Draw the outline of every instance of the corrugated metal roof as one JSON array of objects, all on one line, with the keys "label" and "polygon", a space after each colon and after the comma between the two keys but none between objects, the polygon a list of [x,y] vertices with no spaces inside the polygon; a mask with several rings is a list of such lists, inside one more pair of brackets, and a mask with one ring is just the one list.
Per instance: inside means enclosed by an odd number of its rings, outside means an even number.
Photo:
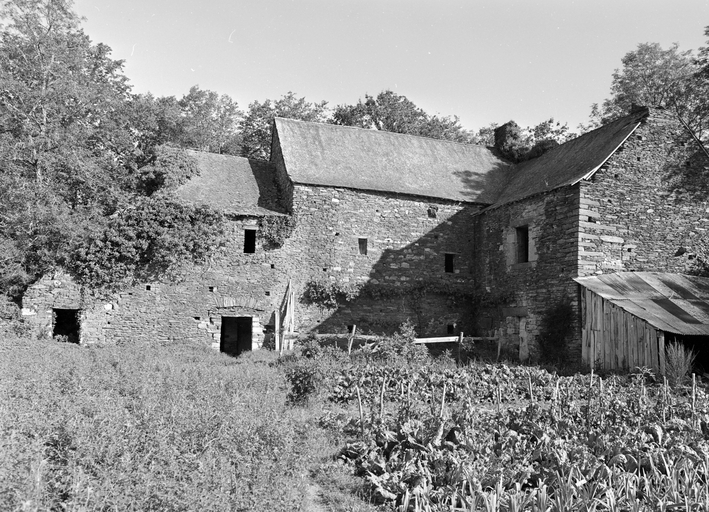
[{"label": "corrugated metal roof", "polygon": [[276,118],[275,125],[287,172],[295,183],[352,188],[356,189],[400,193],[428,197],[491,204],[496,200],[508,178],[512,165],[496,156],[486,147],[381,131]]},{"label": "corrugated metal roof", "polygon": [[709,278],[667,273],[643,272],[628,272],[587,277],[576,278],[575,281],[607,300],[664,331],[685,335],[709,335]]},{"label": "corrugated metal roof", "polygon": [[189,150],[188,154],[196,160],[200,174],[192,178],[178,188],[176,192],[178,198],[189,204],[198,205],[207,205],[227,213],[258,216],[279,214],[284,212],[278,203],[274,178],[275,170],[271,163],[228,155],[223,155]]},{"label": "corrugated metal roof", "polygon": [[518,164],[514,169],[514,174],[495,204],[497,206],[522,199],[526,197],[576,183],[584,179],[589,179],[608,159],[637,127],[642,119],[648,115],[648,109],[644,109],[611,122],[561,145],[537,158]]}]

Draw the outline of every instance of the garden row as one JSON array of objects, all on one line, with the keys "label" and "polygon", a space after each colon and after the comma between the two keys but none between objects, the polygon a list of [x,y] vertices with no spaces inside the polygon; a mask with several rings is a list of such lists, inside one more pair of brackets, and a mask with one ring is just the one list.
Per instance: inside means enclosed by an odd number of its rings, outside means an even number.
[{"label": "garden row", "polygon": [[493,364],[456,365],[451,359],[430,360],[401,336],[348,355],[320,347],[313,341],[306,343],[300,355],[282,360],[291,385],[291,401],[321,398],[332,404],[321,420],[323,426],[349,435],[350,441],[342,448],[341,459],[370,484],[372,492],[383,508],[393,510],[498,510],[502,511],[643,510],[709,510],[709,447],[707,427],[709,402],[702,386],[656,378],[646,368],[629,375],[576,375],[565,378],[539,368]]}]

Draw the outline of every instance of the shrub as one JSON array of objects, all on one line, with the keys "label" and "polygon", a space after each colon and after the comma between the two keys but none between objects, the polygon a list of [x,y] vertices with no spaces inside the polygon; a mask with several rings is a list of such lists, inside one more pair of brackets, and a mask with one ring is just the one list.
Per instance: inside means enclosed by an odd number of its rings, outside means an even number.
[{"label": "shrub", "polygon": [[547,310],[541,320],[540,332],[538,340],[541,360],[546,363],[561,364],[566,363],[568,356],[567,341],[573,330],[573,321],[574,313],[570,300],[562,300],[554,306]]},{"label": "shrub", "polygon": [[427,348],[423,345],[414,344],[416,333],[411,321],[409,319],[401,325],[396,333],[390,337],[382,338],[375,346],[372,351],[373,360],[374,359],[389,363],[415,364],[424,362],[429,359],[429,354]]},{"label": "shrub", "polygon": [[696,356],[695,352],[680,343],[673,342],[667,345],[666,350],[666,361],[665,374],[671,386],[676,386],[684,384],[687,380],[692,371],[692,369]]}]

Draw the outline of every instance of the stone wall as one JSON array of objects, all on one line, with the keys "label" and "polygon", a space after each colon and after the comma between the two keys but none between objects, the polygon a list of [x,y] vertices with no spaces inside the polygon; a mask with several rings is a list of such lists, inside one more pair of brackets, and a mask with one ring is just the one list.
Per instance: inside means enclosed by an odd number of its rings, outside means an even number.
[{"label": "stone wall", "polygon": [[[458,330],[465,328],[462,317],[468,313],[463,296],[472,288],[472,219],[481,208],[476,205],[391,194],[295,184],[293,191],[293,210],[297,220],[296,233],[285,243],[284,250],[297,266],[292,266],[292,276],[300,291],[310,283],[332,284],[339,289],[361,288],[361,294],[336,311],[321,311],[316,307],[299,306],[299,320],[311,328],[316,324],[321,332],[341,331],[354,324],[375,332],[390,332],[407,319],[412,320],[420,334],[446,334],[451,324]],[[446,257],[453,262],[451,272],[446,272]],[[366,254],[361,254],[360,243],[366,239]]]},{"label": "stone wall", "polygon": [[[477,264],[475,289],[480,294],[477,312],[479,319],[478,332],[483,335],[501,334],[506,344],[523,359],[535,355],[543,317],[560,303],[571,304],[573,312],[573,325],[578,323],[577,285],[572,280],[577,271],[579,202],[579,187],[575,186],[562,188],[486,211],[476,219],[475,228],[476,239],[475,250]],[[528,262],[518,262],[518,228],[526,228],[528,233]],[[580,358],[580,338],[575,327],[567,340],[571,358]]]},{"label": "stone wall", "polygon": [[[182,268],[171,281],[144,283],[119,293],[100,297],[81,289],[64,274],[49,275],[28,290],[23,301],[23,317],[45,333],[52,334],[52,308],[81,310],[81,343],[124,343],[131,342],[166,343],[181,341],[208,343],[218,350],[222,317],[252,317],[255,349],[263,343],[269,325],[273,327],[276,308],[284,314],[284,302],[289,282],[295,290],[296,326],[298,331],[344,332],[355,323],[360,331],[391,332],[409,318],[421,334],[446,334],[452,327],[456,333],[470,324],[470,309],[464,293],[472,286],[472,218],[480,207],[453,202],[328,187],[295,185],[284,179],[280,189],[292,195],[288,202],[296,220],[295,230],[280,248],[267,249],[258,235],[255,254],[244,253],[245,230],[262,230],[258,217],[232,217],[228,222],[225,246],[214,249],[206,265]],[[303,300],[304,289],[314,283],[363,292],[335,309]],[[445,272],[446,257],[453,262],[452,272]],[[362,254],[361,239],[366,239],[366,254]]]},{"label": "stone wall", "polygon": [[[214,249],[206,265],[186,267],[178,270],[172,281],[144,283],[116,294],[97,295],[90,290],[81,289],[66,275],[60,272],[52,276],[47,276],[28,290],[23,299],[23,317],[48,334],[52,332],[52,308],[81,310],[81,343],[99,342],[110,343],[143,342],[170,343],[177,340],[209,343],[219,349],[221,316],[252,316],[256,325],[267,326],[286,291],[287,275],[277,264],[279,258],[273,252],[265,251],[258,241],[255,254],[244,254],[245,229],[258,229],[258,219],[249,217],[234,217],[227,222],[227,233],[224,246]],[[264,338],[263,329],[254,329],[254,346],[260,346]]]},{"label": "stone wall", "polygon": [[588,182],[583,182],[581,188],[580,276],[621,271],[657,271],[687,273],[696,269],[697,244],[706,241],[709,224],[709,162],[674,116],[661,110],[651,110],[649,118],[642,123],[621,147]]}]

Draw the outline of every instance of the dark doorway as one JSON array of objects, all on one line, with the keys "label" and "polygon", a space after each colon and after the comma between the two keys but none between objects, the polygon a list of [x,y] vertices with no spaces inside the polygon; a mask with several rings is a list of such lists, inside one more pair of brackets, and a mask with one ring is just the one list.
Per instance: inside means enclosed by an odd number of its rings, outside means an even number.
[{"label": "dark doorway", "polygon": [[252,346],[252,317],[222,317],[220,345],[220,351],[233,356],[237,356],[245,351],[251,350]]},{"label": "dark doorway", "polygon": [[79,314],[80,310],[72,309],[53,309],[53,337],[60,337],[61,340],[73,343],[79,343],[79,333],[80,329]]}]

